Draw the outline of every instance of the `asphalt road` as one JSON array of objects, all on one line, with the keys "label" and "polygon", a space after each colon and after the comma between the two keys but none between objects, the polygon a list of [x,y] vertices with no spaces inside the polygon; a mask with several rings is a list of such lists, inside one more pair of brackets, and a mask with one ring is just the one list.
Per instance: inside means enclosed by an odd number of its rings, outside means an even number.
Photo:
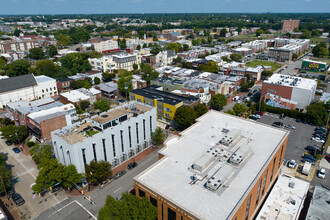
[{"label": "asphalt road", "polygon": [[61,202],[55,206],[48,209],[39,215],[35,220],[42,220],[46,219],[51,220],[68,219],[72,220],[95,219],[97,218],[98,212],[105,204],[106,199],[108,195],[119,199],[123,193],[131,190],[134,186],[134,182],[133,178],[140,173],[149,167],[158,160],[158,155],[157,151],[155,151],[139,162],[139,166],[131,170],[127,170],[127,173],[125,175],[114,181],[102,189],[98,188],[85,195],[91,197],[91,200],[96,203],[91,205],[91,202],[83,196],[71,197]]}]

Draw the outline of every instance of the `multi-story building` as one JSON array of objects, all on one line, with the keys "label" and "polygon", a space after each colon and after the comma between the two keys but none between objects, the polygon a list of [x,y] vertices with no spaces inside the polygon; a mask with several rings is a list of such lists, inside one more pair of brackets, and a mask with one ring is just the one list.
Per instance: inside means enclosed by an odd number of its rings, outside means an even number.
[{"label": "multi-story building", "polygon": [[299,27],[300,21],[301,20],[293,20],[289,19],[291,20],[282,20],[282,32],[290,32],[294,31],[294,29]]},{"label": "multi-story building", "polygon": [[81,89],[74,90],[68,91],[70,92],[61,93],[60,96],[60,100],[61,102],[66,104],[68,103],[77,104],[79,105],[81,101],[88,101],[91,103],[93,103],[98,100],[102,99],[102,92],[94,88],[87,89],[83,88],[79,88]]},{"label": "multi-story building", "polygon": [[112,72],[115,70],[124,69],[130,71],[134,70],[133,69],[133,65],[135,64],[139,65],[141,62],[141,55],[139,51],[134,51],[133,54],[124,54],[122,53],[120,54],[103,56],[102,58],[89,58],[88,60],[92,67],[92,70],[107,72]]},{"label": "multi-story building", "polygon": [[248,42],[241,45],[241,47],[251,49],[252,51],[252,53],[258,52],[266,49],[267,47],[267,40],[256,40],[254,41]]},{"label": "multi-story building", "polygon": [[306,220],[324,219],[328,219],[330,215],[329,202],[330,195],[330,191],[328,188],[321,186],[316,185],[314,189],[313,196],[310,203],[308,211],[306,216]]},{"label": "multi-story building", "polygon": [[94,47],[97,52],[108,53],[113,52],[120,51],[120,49],[118,45],[118,42],[113,40],[109,40],[105,41],[102,41],[98,43],[96,43],[95,42]]},{"label": "multi-story building", "polygon": [[15,52],[24,52],[28,51],[32,48],[35,48],[40,46],[37,40],[31,39],[26,39],[22,40],[21,39],[17,40],[12,40],[0,41],[0,53]]},{"label": "multi-story building", "polygon": [[111,81],[112,82],[103,83],[96,85],[95,84],[95,89],[100,90],[102,94],[102,98],[103,97],[111,99],[114,99],[118,97],[119,92],[117,83],[115,83]]},{"label": "multi-story building", "polygon": [[73,104],[69,104],[35,112],[31,113],[27,115],[28,120],[27,121],[27,125],[29,132],[35,136],[39,141],[44,140],[42,141],[51,140],[51,132],[55,130],[60,129],[64,127],[72,124],[72,119],[76,114],[76,110]]},{"label": "multi-story building", "polygon": [[141,89],[137,89],[130,91],[130,100],[134,100],[138,102],[147,104],[153,106],[157,109],[157,119],[162,120],[169,123],[173,122],[173,119],[175,115],[176,110],[183,105],[193,106],[199,103],[200,101],[199,99],[191,96],[186,97],[177,95],[159,90],[160,86],[154,85]]},{"label": "multi-story building", "polygon": [[69,78],[64,78],[66,79],[61,79],[57,81],[57,87],[59,92],[65,92],[69,90],[70,88],[71,82],[74,81],[73,79]]},{"label": "multi-story building", "polygon": [[261,78],[261,74],[263,70],[263,68],[262,66],[258,66],[254,68],[252,67],[243,67],[231,68],[230,71],[230,75],[237,76],[245,77],[243,76],[247,75],[250,75],[253,80],[259,81]]},{"label": "multi-story building", "polygon": [[158,219],[206,219],[210,220],[229,219],[254,219],[278,176],[284,156],[289,135],[289,131],[279,129],[263,124],[254,122],[212,110],[199,118],[195,124],[179,134],[168,138],[163,149],[159,151],[159,161],[134,178],[136,195],[140,198],[145,196],[157,208]]},{"label": "multi-story building", "polygon": [[110,162],[113,168],[130,159],[144,150],[151,146],[151,134],[156,130],[156,109],[150,106],[141,103],[132,102],[120,106],[100,115],[95,116],[85,122],[71,125],[55,131],[51,134],[56,157],[60,163],[67,165],[71,164],[75,165],[79,173],[85,173],[85,165],[94,160],[98,161],[102,160]]},{"label": "multi-story building", "polygon": [[302,110],[306,108],[314,99],[315,93],[317,86],[317,80],[309,79],[298,77],[279,74],[274,74],[262,83],[261,97],[264,98],[269,93],[280,97],[286,99],[296,102],[297,104],[296,108]]},{"label": "multi-story building", "polygon": [[0,106],[5,106],[9,102],[17,101],[22,100],[33,101],[31,100],[57,96],[58,94],[56,80],[46,76],[41,75],[36,77],[32,74],[28,74],[26,75],[18,76],[0,80]]}]

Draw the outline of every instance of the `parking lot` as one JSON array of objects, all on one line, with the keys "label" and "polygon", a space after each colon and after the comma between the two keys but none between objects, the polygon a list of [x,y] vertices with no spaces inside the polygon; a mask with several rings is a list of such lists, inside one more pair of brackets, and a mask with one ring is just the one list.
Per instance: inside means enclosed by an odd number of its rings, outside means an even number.
[{"label": "parking lot", "polygon": [[[287,117],[281,120],[278,115],[270,113],[267,113],[257,121],[266,124],[271,125],[275,122],[283,122],[283,125],[291,125],[295,127],[295,129],[289,129],[284,127],[283,129],[289,130],[290,133],[286,150],[284,159],[287,161],[294,159],[298,165],[303,162],[302,159],[302,155],[307,152],[305,148],[310,145],[320,149],[322,145],[318,143],[311,140],[312,135],[315,127],[310,125],[296,122],[296,120],[292,118]],[[326,169],[326,179],[321,179],[317,177],[318,170],[321,168],[320,161],[316,164],[316,169],[311,171],[311,174],[314,174],[314,178],[310,185],[322,185],[330,188],[330,174],[329,166],[321,166]],[[321,163],[327,165],[325,159],[323,159]]]}]

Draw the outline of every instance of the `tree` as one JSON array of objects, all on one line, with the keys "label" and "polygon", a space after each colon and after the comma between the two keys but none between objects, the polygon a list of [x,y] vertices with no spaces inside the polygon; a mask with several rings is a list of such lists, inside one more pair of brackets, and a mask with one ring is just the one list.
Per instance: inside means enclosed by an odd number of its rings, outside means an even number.
[{"label": "tree", "polygon": [[189,49],[189,45],[185,44],[183,44],[183,49],[184,51],[188,51]]},{"label": "tree", "polygon": [[229,109],[226,113],[232,115],[236,115],[236,114],[233,110]]},{"label": "tree", "polygon": [[153,132],[151,136],[153,146],[154,145],[158,145],[163,143],[165,139],[165,135],[160,127],[157,127],[155,131],[156,132]]},{"label": "tree", "polygon": [[28,57],[32,59],[39,60],[44,58],[45,56],[45,54],[41,48],[35,47],[37,48],[32,48],[29,50],[29,54]]},{"label": "tree", "polygon": [[53,78],[57,78],[57,71],[59,67],[52,61],[50,60],[40,60],[36,62],[33,67],[30,68],[30,73],[34,73],[36,75],[45,75]]},{"label": "tree", "polygon": [[312,122],[316,125],[321,125],[319,126],[325,125],[327,121],[328,115],[329,104],[325,104],[324,102],[318,102],[311,104],[306,108],[307,112],[307,116],[308,120]]},{"label": "tree", "polygon": [[218,73],[219,69],[218,63],[213,61],[208,61],[207,64],[201,65],[198,66],[198,69],[203,71],[205,72]]},{"label": "tree", "polygon": [[261,35],[262,34],[264,34],[264,30],[260,29],[257,29],[256,31],[256,35],[257,37]]},{"label": "tree", "polygon": [[0,127],[6,125],[14,125],[15,124],[11,119],[7,118],[0,118]]},{"label": "tree", "polygon": [[51,57],[52,57],[58,54],[57,48],[53,45],[51,45],[47,48],[46,53]]},{"label": "tree", "polygon": [[77,80],[70,83],[70,85],[71,89],[75,89],[84,88],[88,89],[91,88],[91,84],[90,80],[86,79],[82,80],[81,78],[81,80]]},{"label": "tree", "polygon": [[294,60],[292,61],[297,60],[298,56],[297,54],[292,54],[292,60]]},{"label": "tree", "polygon": [[290,39],[291,37],[291,33],[289,32],[288,31],[285,35],[289,37]]},{"label": "tree", "polygon": [[102,74],[102,78],[104,82],[108,82],[112,81],[113,77],[114,79],[116,75],[112,73],[104,72]]},{"label": "tree", "polygon": [[100,84],[101,81],[100,78],[96,77],[94,79],[94,84],[96,85]]},{"label": "tree", "polygon": [[262,71],[261,75],[264,79],[265,78],[272,75],[274,73],[271,71],[263,70],[265,71]]},{"label": "tree", "polygon": [[0,154],[0,175],[2,179],[3,183],[3,185],[2,184],[0,179],[0,195],[3,195],[5,192],[3,186],[4,185],[5,188],[7,188],[11,186],[11,180],[13,176],[12,173],[11,169],[9,168],[7,163],[6,162],[8,158],[4,154]]},{"label": "tree", "polygon": [[35,163],[38,164],[41,162],[41,159],[51,159],[52,157],[52,146],[50,145],[34,145],[30,150],[30,154]]},{"label": "tree", "polygon": [[176,124],[179,128],[180,130],[184,130],[185,129],[194,123],[197,117],[197,115],[195,111],[189,106],[182,106],[178,108],[175,113],[174,119],[173,119]]},{"label": "tree", "polygon": [[71,71],[72,74],[81,73],[87,72],[87,71],[91,70],[91,66],[88,60],[89,56],[89,54],[83,53],[71,53],[61,57],[60,61],[62,65],[62,67],[66,68]]},{"label": "tree", "polygon": [[208,109],[206,105],[204,104],[198,104],[193,107],[193,108],[196,113],[197,117],[197,118],[201,116],[207,112],[208,112]]},{"label": "tree", "polygon": [[82,100],[80,103],[80,107],[84,110],[85,110],[90,106],[90,102],[87,100]]},{"label": "tree", "polygon": [[211,108],[219,111],[227,104],[227,99],[225,95],[221,94],[217,94],[212,96],[209,104]]},{"label": "tree", "polygon": [[143,197],[140,199],[136,196],[132,195],[128,193],[124,193],[121,200],[117,200],[109,195],[107,197],[105,206],[101,208],[98,214],[98,220],[104,220],[115,219],[119,220],[134,219],[153,220],[157,219],[157,208],[150,203],[147,197]]},{"label": "tree", "polygon": [[158,41],[157,35],[155,34],[153,34],[153,41]]},{"label": "tree", "polygon": [[169,43],[166,48],[168,50],[173,50],[177,53],[181,48],[181,44],[179,43]]},{"label": "tree", "polygon": [[140,66],[142,74],[143,72],[142,78],[147,81],[147,85],[150,85],[150,81],[154,79],[158,78],[159,74],[153,67],[152,69],[152,66],[148,64],[141,63]]},{"label": "tree", "polygon": [[1,133],[2,131],[2,136],[6,139],[15,143],[22,143],[28,136],[28,131],[26,127],[27,126],[17,126],[10,124],[11,125],[6,125],[0,128]]},{"label": "tree", "polygon": [[136,50],[141,50],[141,45],[137,45]]},{"label": "tree", "polygon": [[236,115],[240,115],[245,112],[247,111],[247,107],[243,104],[236,103],[233,108],[233,112],[234,111]]},{"label": "tree", "polygon": [[127,93],[128,93],[132,90],[133,86],[132,84],[133,76],[130,72],[125,70],[121,70],[120,73],[120,77],[117,83],[119,89],[121,93],[126,95],[127,97]]},{"label": "tree", "polygon": [[6,65],[4,69],[6,75],[10,77],[21,76],[21,75],[25,75],[29,73],[29,67],[31,66],[29,62],[26,60],[17,60],[11,63]]},{"label": "tree", "polygon": [[224,28],[220,30],[220,37],[226,37],[227,32],[228,33],[226,29]]},{"label": "tree", "polygon": [[97,185],[99,182],[103,181],[108,178],[112,174],[111,165],[108,161],[99,161],[93,160],[89,163],[91,164],[86,164],[86,177],[90,183],[91,182],[93,185]]},{"label": "tree", "polygon": [[179,56],[177,56],[177,57],[173,59],[173,63],[181,63],[182,62],[182,58]]},{"label": "tree", "polygon": [[13,36],[19,37],[20,35],[21,32],[22,34],[22,31],[17,29],[15,29],[13,34],[15,35]]},{"label": "tree", "polygon": [[226,62],[230,62],[230,59],[226,56],[222,56],[221,59]]},{"label": "tree", "polygon": [[94,105],[95,109],[99,109],[102,112],[108,111],[110,108],[110,102],[106,101],[108,100],[102,99],[100,100],[99,100],[95,102],[94,101]]},{"label": "tree", "polygon": [[240,62],[243,57],[242,54],[238,53],[234,53],[230,55],[230,58],[235,61],[238,62]]},{"label": "tree", "polygon": [[0,71],[4,69],[5,65],[7,64],[7,60],[2,56],[0,56]]}]

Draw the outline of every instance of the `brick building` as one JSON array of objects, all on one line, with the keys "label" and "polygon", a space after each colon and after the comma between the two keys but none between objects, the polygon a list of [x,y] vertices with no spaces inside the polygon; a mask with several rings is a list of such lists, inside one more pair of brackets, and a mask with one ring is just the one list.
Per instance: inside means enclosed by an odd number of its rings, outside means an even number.
[{"label": "brick building", "polygon": [[282,32],[290,32],[294,31],[294,29],[299,27],[300,21],[301,20],[293,20],[289,19],[291,20],[283,20],[282,23]]},{"label": "brick building", "polygon": [[266,125],[250,121],[226,114],[211,110],[199,118],[196,123],[178,135],[170,137],[165,143],[165,147],[159,153],[159,161],[134,178],[135,182],[135,189],[138,197],[147,197],[158,210],[158,219],[184,220],[193,219],[206,219],[210,220],[229,219],[254,219],[273,185],[278,177],[286,148],[289,132]]}]

